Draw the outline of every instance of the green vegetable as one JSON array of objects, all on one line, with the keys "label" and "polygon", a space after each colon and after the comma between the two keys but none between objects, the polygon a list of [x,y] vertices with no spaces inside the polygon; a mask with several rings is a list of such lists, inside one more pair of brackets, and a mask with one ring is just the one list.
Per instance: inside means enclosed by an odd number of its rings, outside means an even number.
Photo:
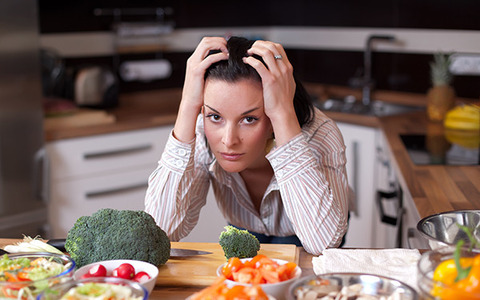
[{"label": "green vegetable", "polygon": [[232,257],[247,258],[256,256],[260,248],[260,244],[257,238],[246,230],[241,230],[235,227],[231,226],[226,226],[225,231],[221,232],[219,239],[219,243],[221,246],[227,259],[227,260]]},{"label": "green vegetable", "polygon": [[103,260],[124,259],[128,259],[145,261],[153,264],[157,266],[165,264],[170,256],[170,241],[167,235],[161,228],[157,226],[152,216],[143,211],[123,210],[108,209],[101,209],[89,216],[83,216],[78,219],[68,233],[65,246],[66,250],[75,261],[78,267]]}]

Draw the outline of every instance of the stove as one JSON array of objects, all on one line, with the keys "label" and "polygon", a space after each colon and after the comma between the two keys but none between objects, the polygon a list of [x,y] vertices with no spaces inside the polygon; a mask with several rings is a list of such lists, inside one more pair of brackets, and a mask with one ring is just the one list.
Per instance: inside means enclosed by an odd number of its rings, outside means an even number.
[{"label": "stove", "polygon": [[464,139],[465,143],[457,143],[449,141],[444,135],[426,136],[428,135],[400,135],[402,141],[405,146],[410,157],[415,164],[420,165],[480,165],[480,142],[477,143],[480,139],[470,138]]}]

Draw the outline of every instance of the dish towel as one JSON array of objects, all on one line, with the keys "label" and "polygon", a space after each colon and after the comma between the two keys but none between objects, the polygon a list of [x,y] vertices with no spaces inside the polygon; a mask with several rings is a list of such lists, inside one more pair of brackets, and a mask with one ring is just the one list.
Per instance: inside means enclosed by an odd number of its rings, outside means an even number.
[{"label": "dish towel", "polygon": [[333,248],[324,250],[323,254],[317,257],[313,257],[312,261],[314,273],[317,275],[324,273],[339,272],[345,272],[368,273],[392,278],[403,282],[418,290],[417,285],[417,263],[421,255],[417,249],[404,249],[400,248],[388,249],[337,249]]}]

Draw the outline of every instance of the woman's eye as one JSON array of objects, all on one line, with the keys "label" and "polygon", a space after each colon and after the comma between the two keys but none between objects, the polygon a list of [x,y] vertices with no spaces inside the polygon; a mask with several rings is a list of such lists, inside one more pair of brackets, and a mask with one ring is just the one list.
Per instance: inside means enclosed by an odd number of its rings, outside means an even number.
[{"label": "woman's eye", "polygon": [[249,116],[244,118],[244,122],[248,124],[251,124],[258,120],[258,118],[253,117]]},{"label": "woman's eye", "polygon": [[211,114],[207,115],[207,117],[208,118],[212,121],[214,122],[218,122],[222,119],[221,118],[218,114]]}]

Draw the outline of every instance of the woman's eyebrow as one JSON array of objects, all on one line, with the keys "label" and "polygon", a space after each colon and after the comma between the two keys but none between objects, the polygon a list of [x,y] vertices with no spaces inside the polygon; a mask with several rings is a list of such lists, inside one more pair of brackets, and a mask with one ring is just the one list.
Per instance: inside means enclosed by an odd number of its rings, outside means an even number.
[{"label": "woman's eyebrow", "polygon": [[208,105],[204,104],[204,106],[208,107],[208,108],[218,114],[220,114],[220,112],[213,108]]},{"label": "woman's eyebrow", "polygon": [[256,107],[254,108],[249,110],[241,114],[242,116],[245,115],[246,115],[260,108],[261,107]]},{"label": "woman's eyebrow", "polygon": [[[246,115],[260,108],[261,107],[257,107],[253,108],[247,111],[242,113],[241,115],[244,116],[242,115]],[[211,110],[218,114],[220,114],[220,112],[213,108],[208,105],[204,104],[204,106],[208,107]]]}]

